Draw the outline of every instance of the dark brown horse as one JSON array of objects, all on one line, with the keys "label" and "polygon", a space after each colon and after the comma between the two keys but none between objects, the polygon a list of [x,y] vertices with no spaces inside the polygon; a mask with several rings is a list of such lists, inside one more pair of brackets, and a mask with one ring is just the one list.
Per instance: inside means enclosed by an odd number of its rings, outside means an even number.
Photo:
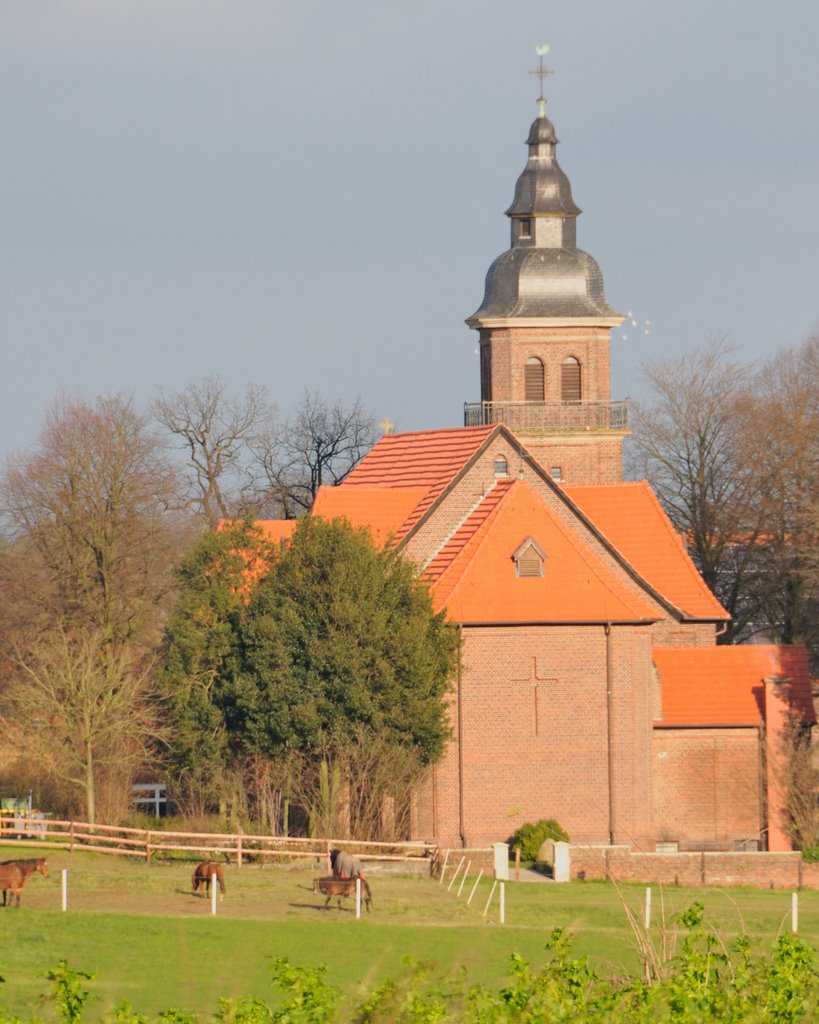
[{"label": "dark brown horse", "polygon": [[219,863],[208,861],[204,861],[195,867],[192,877],[192,886],[194,894],[199,890],[200,886],[204,886],[206,896],[210,894],[210,887],[212,878],[215,874],[220,890],[220,898],[225,894],[224,869],[224,865]]},{"label": "dark brown horse", "polygon": [[19,908],[21,891],[31,874],[38,872],[47,878],[49,874],[45,858],[17,860],[0,863],[0,887],[3,891],[3,902],[6,906],[6,894],[11,893],[8,902],[9,907],[13,904]]}]

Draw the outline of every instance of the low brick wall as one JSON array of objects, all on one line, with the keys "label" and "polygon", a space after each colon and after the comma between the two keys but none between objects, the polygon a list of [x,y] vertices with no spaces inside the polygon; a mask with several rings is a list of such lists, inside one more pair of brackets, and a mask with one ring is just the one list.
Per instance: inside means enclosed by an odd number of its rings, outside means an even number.
[{"label": "low brick wall", "polygon": [[763,888],[819,888],[819,864],[804,862],[800,853],[725,852],[651,853],[634,852],[627,846],[570,846],[571,878],[602,879],[629,882],[654,883],[690,887],[702,885],[715,886],[753,886]]}]

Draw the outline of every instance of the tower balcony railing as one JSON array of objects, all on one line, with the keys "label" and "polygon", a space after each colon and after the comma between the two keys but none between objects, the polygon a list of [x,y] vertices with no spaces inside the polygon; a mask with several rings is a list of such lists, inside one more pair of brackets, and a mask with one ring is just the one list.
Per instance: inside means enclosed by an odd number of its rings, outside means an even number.
[{"label": "tower balcony railing", "polygon": [[479,426],[503,423],[515,432],[541,433],[595,431],[628,431],[628,399],[616,401],[543,402],[517,402],[487,401],[464,404],[464,426]]}]

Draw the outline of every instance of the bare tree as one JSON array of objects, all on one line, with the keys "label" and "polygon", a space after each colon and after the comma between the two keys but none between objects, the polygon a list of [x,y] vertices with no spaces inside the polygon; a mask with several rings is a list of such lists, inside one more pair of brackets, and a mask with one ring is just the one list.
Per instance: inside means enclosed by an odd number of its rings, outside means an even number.
[{"label": "bare tree", "polygon": [[759,502],[764,531],[757,555],[757,596],[765,625],[773,640],[785,643],[807,643],[813,649],[814,663],[819,662],[819,561],[816,554],[819,531],[819,341],[819,333],[814,333],[798,347],[781,351],[761,366],[754,380],[754,394],[747,411],[746,436],[754,439],[752,454],[758,481]]},{"label": "bare tree", "polygon": [[145,645],[155,642],[165,599],[172,585],[172,571],[186,527],[168,508],[176,501],[177,479],[160,442],[128,396],[117,395],[90,401],[61,399],[50,408],[36,449],[9,458],[0,481],[0,518],[8,543],[0,556],[0,590],[15,609],[5,612],[5,625],[15,627],[60,623],[69,628],[95,629],[112,648],[128,645],[138,638]]},{"label": "bare tree", "polygon": [[339,484],[373,445],[378,436],[374,415],[366,409],[359,396],[349,406],[340,401],[328,403],[316,392],[307,392],[299,406],[282,428],[265,436],[256,451],[257,459],[265,474],[270,498],[278,503],[282,513],[287,517],[294,517],[309,510],[320,486]]},{"label": "bare tree", "polygon": [[223,381],[218,377],[208,377],[198,383],[189,385],[185,390],[169,396],[161,392],[153,407],[155,417],[180,443],[186,454],[189,473],[192,478],[191,504],[213,529],[221,519],[237,517],[247,511],[256,499],[256,482],[253,464],[260,437],[269,436],[275,423],[275,411],[263,386],[248,384],[243,396],[237,399],[230,396]]},{"label": "bare tree", "polygon": [[785,798],[787,819],[786,823],[799,849],[811,849],[819,852],[819,749],[810,729],[793,714],[789,719],[781,739],[780,760],[780,782]]},{"label": "bare tree", "polygon": [[733,360],[732,351],[723,338],[714,338],[695,354],[647,365],[643,370],[654,394],[654,403],[635,407],[630,473],[647,477],[676,528],[683,534],[705,581],[733,617],[725,639],[730,643],[745,635],[758,615],[754,587],[758,537],[763,527],[754,452],[748,442],[748,409],[751,391],[751,370]]},{"label": "bare tree", "polygon": [[80,631],[71,632],[58,628],[37,637],[27,646],[14,645],[12,659],[18,675],[3,694],[2,707],[5,735],[14,737],[18,753],[28,762],[37,764],[42,774],[68,785],[81,797],[89,823],[96,820],[101,784],[113,781],[115,789],[122,790],[125,781],[128,789],[136,772],[151,760],[159,732],[149,665],[136,663],[128,651],[112,652],[109,640],[98,632]]}]

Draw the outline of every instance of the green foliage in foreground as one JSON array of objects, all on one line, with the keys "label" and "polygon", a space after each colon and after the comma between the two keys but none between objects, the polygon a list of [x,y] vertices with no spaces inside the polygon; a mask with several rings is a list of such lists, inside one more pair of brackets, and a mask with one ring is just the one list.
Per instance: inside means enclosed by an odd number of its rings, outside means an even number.
[{"label": "green foliage in foreground", "polygon": [[[469,983],[465,973],[435,978],[425,964],[410,960],[401,979],[387,979],[354,1004],[327,980],[325,967],[297,967],[284,957],[271,960],[273,997],[269,1002],[258,998],[223,999],[212,1018],[213,1024],[484,1024],[538,1024],[545,1021],[582,1021],[588,1024],[638,1024],[655,1021],[737,1024],[798,1024],[815,1020],[819,1005],[819,976],[813,966],[814,951],[797,936],[780,936],[770,955],[755,954],[745,936],[728,946],[704,924],[701,904],[695,904],[679,918],[686,932],[678,955],[640,980],[631,976],[603,977],[592,969],[587,958],[575,956],[564,929],[554,929],[547,945],[548,959],[538,970],[517,954],[511,957],[507,982],[499,989]],[[52,983],[51,1002],[60,1024],[80,1024],[91,997],[91,975],[70,969],[63,959],[47,976]],[[108,1024],[198,1024],[199,1017],[173,1007],[152,1018],[140,1014],[124,1002],[105,1018]],[[0,1024],[38,1024],[40,1018],[32,1016],[27,1021],[0,1012]]]}]

